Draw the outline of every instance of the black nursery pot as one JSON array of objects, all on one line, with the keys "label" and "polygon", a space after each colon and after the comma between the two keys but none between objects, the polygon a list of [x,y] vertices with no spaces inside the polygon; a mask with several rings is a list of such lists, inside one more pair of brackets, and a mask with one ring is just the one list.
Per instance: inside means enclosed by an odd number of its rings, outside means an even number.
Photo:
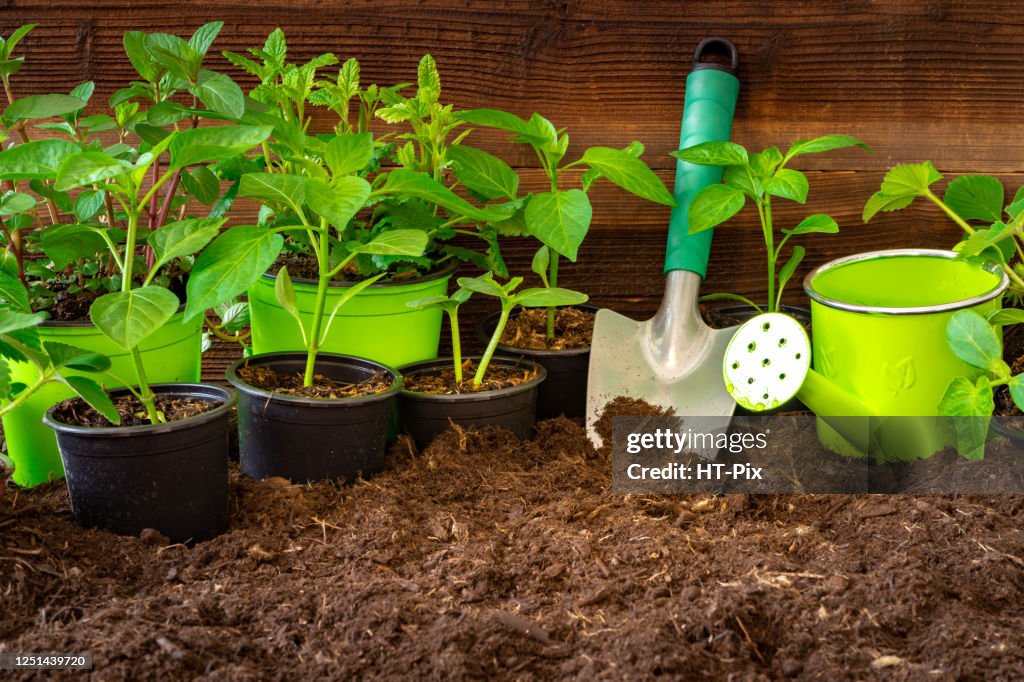
[{"label": "black nursery pot", "polygon": [[[521,439],[531,438],[536,419],[537,393],[547,376],[545,368],[537,363],[519,358],[493,357],[490,366],[512,369],[536,368],[537,374],[533,379],[513,387],[498,390],[446,395],[424,393],[402,390],[398,401],[399,429],[411,435],[417,446],[422,449],[454,424],[464,427],[498,426],[508,429]],[[440,358],[435,360],[423,361],[403,366],[400,370],[406,377],[419,373],[451,367],[453,358]]]},{"label": "black nursery pot", "polygon": [[[126,535],[138,535],[143,529],[154,528],[174,542],[202,541],[214,537],[228,529],[228,415],[236,400],[234,391],[221,387],[196,384],[162,384],[151,387],[159,395],[221,402],[213,410],[185,419],[156,425],[99,428],[70,425],[55,420],[53,407],[43,416],[44,423],[55,430],[58,446],[63,462],[71,504],[76,524],[82,527],[95,527]],[[127,388],[111,392],[114,397],[128,394]]]},{"label": "black nursery pot", "polygon": [[394,378],[394,384],[389,390],[373,395],[336,399],[311,398],[278,394],[246,384],[236,373],[242,366],[264,366],[283,374],[304,372],[306,352],[264,354],[238,360],[227,370],[227,379],[239,392],[238,418],[240,462],[242,472],[257,480],[269,477],[283,477],[295,482],[308,482],[343,478],[351,483],[360,475],[367,477],[383,469],[386,454],[388,423],[394,408],[396,398],[403,385],[401,375],[391,367],[369,360],[350,356],[322,353],[316,359],[316,372],[338,383],[354,383],[368,379],[383,372]]},{"label": "black nursery pot", "polygon": [[[543,366],[547,373],[547,378],[539,388],[537,398],[536,419],[541,420],[563,415],[569,418],[583,417],[586,413],[586,402],[590,355],[590,347],[561,350],[544,350],[526,349],[499,343],[498,349],[504,356],[524,358]],[[484,344],[489,342],[501,313],[494,312],[479,320],[476,326],[476,336]],[[597,305],[584,304],[573,307],[593,313],[601,309]],[[513,313],[514,318],[521,309]]]}]

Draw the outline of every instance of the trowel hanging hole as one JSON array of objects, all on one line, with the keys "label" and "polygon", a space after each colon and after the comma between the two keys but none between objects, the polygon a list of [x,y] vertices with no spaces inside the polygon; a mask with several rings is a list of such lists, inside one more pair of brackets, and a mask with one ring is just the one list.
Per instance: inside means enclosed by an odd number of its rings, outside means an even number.
[{"label": "trowel hanging hole", "polygon": [[752,341],[748,344],[747,348],[748,352],[754,352],[756,349],[756,343]]}]

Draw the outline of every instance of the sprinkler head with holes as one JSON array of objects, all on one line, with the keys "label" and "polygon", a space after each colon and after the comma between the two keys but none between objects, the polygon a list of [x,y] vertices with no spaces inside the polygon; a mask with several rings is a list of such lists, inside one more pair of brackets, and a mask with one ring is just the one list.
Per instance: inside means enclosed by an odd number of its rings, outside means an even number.
[{"label": "sprinkler head with holes", "polygon": [[776,408],[794,398],[800,390],[810,368],[811,351],[809,338],[802,324],[791,316],[780,313],[766,313],[753,318],[739,328],[727,348],[723,364],[724,376],[727,389],[739,405],[753,412],[762,412]]}]

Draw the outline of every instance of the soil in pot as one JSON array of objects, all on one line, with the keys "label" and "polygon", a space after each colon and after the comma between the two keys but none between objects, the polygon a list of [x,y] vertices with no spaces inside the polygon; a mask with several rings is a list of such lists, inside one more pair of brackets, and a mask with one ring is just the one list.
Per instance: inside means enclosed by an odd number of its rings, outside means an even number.
[{"label": "soil in pot", "polygon": [[501,343],[516,349],[539,350],[561,350],[587,348],[591,345],[596,311],[573,307],[556,308],[554,338],[547,338],[547,308],[532,308],[523,310],[509,320],[501,338]]},{"label": "soil in pot", "polygon": [[[157,409],[168,423],[178,421],[202,414],[219,406],[222,401],[196,399],[189,397],[180,397],[157,395],[155,400]],[[71,398],[60,403],[53,409],[53,417],[64,424],[97,428],[103,428],[113,426],[105,417],[79,398]],[[121,427],[151,425],[145,414],[145,406],[133,395],[115,397],[113,403],[121,418]]]},{"label": "soil in pot", "polygon": [[314,374],[312,386],[304,386],[304,375],[299,372],[283,373],[266,366],[243,366],[237,370],[238,376],[249,385],[278,394],[323,399],[340,399],[378,394],[388,390],[394,385],[394,376],[386,372],[377,372],[371,377],[354,382],[335,381],[322,374]]},{"label": "soil in pot", "polygon": [[535,366],[516,367],[512,366],[491,366],[480,385],[475,385],[473,379],[477,366],[472,358],[467,358],[462,364],[463,381],[456,381],[454,368],[450,363],[443,367],[413,372],[407,375],[404,390],[435,395],[451,395],[508,389],[523,384],[535,378],[538,372]]}]

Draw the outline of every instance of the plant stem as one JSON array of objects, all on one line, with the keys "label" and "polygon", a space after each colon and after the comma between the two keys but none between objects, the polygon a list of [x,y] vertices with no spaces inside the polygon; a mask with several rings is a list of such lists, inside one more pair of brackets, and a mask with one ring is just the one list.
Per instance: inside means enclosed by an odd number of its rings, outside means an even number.
[{"label": "plant stem", "polygon": [[152,424],[162,423],[164,420],[156,408],[155,396],[149,385],[140,351],[136,345],[130,352],[136,375],[137,382],[139,387],[139,398],[145,408],[147,413],[147,417]]},{"label": "plant stem", "polygon": [[477,387],[481,385],[496,348],[507,324],[510,313],[513,306],[503,301],[501,313],[496,328],[482,357],[480,363],[474,376],[473,383]]},{"label": "plant stem", "polygon": [[44,371],[38,381],[25,389],[12,401],[0,409],[0,416],[5,415],[21,406],[25,402],[43,386],[54,378],[52,373]]},{"label": "plant stem", "polygon": [[320,242],[318,256],[318,285],[310,334],[308,339],[307,358],[303,383],[305,387],[312,386],[316,357],[319,350],[320,338],[330,279],[329,264],[329,236],[326,219],[322,219],[319,232]]},{"label": "plant stem", "polygon": [[448,312],[450,323],[454,364],[454,372],[456,384],[461,384],[463,380],[462,361],[461,342],[459,330],[458,313],[458,309],[454,308]]},{"label": "plant stem", "polygon": [[924,195],[941,209],[969,235],[975,234],[975,229],[973,228],[940,199],[934,194],[930,190],[926,190]]},{"label": "plant stem", "polygon": [[[557,286],[559,258],[559,254],[553,250],[550,251],[548,286],[553,288]],[[547,322],[546,335],[548,339],[553,339],[555,335],[555,323],[556,307],[549,307],[547,310]]]},{"label": "plant stem", "polygon": [[137,236],[139,215],[137,210],[130,210],[128,213],[128,225],[124,255],[123,268],[123,277],[121,289],[124,293],[130,291],[132,287],[132,280]]},{"label": "plant stem", "polygon": [[775,293],[776,277],[776,256],[774,246],[774,237],[771,212],[770,199],[766,198],[764,204],[764,210],[762,216],[762,224],[767,248],[768,258],[768,283],[767,312],[776,312],[777,306]]}]

